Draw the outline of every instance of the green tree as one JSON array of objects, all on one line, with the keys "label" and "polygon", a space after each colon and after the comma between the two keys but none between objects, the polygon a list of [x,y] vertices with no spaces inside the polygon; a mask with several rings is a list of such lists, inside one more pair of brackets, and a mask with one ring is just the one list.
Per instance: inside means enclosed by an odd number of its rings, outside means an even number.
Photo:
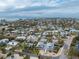
[{"label": "green tree", "polygon": [[1,57],[0,59],[4,59],[4,57]]},{"label": "green tree", "polygon": [[5,30],[5,28],[2,28],[2,34],[4,34]]},{"label": "green tree", "polygon": [[31,56],[27,55],[23,58],[26,59],[30,59],[30,57]]}]

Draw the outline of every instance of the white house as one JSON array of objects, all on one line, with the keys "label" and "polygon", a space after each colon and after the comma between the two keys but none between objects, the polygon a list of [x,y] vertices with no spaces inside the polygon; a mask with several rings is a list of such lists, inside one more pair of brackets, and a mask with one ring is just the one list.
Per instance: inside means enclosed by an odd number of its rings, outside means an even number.
[{"label": "white house", "polygon": [[58,30],[54,30],[53,29],[52,34],[60,32]]},{"label": "white house", "polygon": [[19,42],[12,40],[14,41],[10,41],[7,45],[14,46],[16,46]]},{"label": "white house", "polygon": [[25,40],[27,38],[24,36],[18,36],[17,35],[16,40]]},{"label": "white house", "polygon": [[30,33],[31,31],[34,32],[35,30],[35,28],[29,28]]},{"label": "white house", "polygon": [[71,29],[70,32],[74,32],[79,33],[79,30],[73,29]]},{"label": "white house", "polygon": [[54,43],[47,43],[44,48],[45,52],[48,51],[55,49],[54,48]]},{"label": "white house", "polygon": [[[7,59],[23,59],[23,56],[19,56],[21,55],[14,53],[16,54],[14,54],[11,56],[4,58]],[[13,56],[13,57],[12,58],[12,56]]]},{"label": "white house", "polygon": [[13,48],[10,46],[5,48],[7,52],[8,51]]},{"label": "white house", "polygon": [[34,56],[30,56],[30,59],[40,59],[38,57]]},{"label": "white house", "polygon": [[38,47],[46,52],[47,51],[53,50],[54,47],[54,43],[52,43],[48,42],[50,43],[38,42],[37,47]]},{"label": "white house", "polygon": [[46,42],[48,40],[44,38],[43,38],[39,40],[41,41],[39,42]]},{"label": "white house", "polygon": [[52,35],[52,31],[48,30],[50,31],[45,31],[43,34],[44,36],[49,34],[50,32]]},{"label": "white house", "polygon": [[52,26],[51,29],[55,30],[55,26]]},{"label": "white house", "polygon": [[41,49],[43,49],[45,45],[44,42],[38,42],[37,47]]},{"label": "white house", "polygon": [[10,40],[8,39],[2,39],[1,41],[0,39],[0,43],[6,43]]},{"label": "white house", "polygon": [[62,37],[66,37],[65,36],[66,33],[63,31],[61,31],[60,34]]},{"label": "white house", "polygon": [[27,42],[34,42],[38,40],[38,38],[34,35],[29,35],[27,38]]},{"label": "white house", "polygon": [[18,31],[19,30],[15,30],[11,31],[11,33],[17,33]]}]

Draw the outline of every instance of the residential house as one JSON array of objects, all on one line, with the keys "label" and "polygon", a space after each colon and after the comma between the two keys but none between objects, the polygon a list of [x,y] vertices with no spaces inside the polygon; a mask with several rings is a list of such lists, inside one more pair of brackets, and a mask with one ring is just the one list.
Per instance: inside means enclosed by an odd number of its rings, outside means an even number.
[{"label": "residential house", "polygon": [[27,36],[27,40],[26,38],[27,42],[35,42],[39,39],[34,35],[31,35]]}]

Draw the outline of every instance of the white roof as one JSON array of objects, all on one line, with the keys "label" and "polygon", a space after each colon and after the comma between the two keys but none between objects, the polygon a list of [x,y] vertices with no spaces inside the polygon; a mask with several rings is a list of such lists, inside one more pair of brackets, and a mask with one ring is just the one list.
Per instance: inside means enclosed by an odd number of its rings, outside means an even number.
[{"label": "white roof", "polygon": [[16,39],[26,39],[26,37],[24,36],[17,36]]},{"label": "white roof", "polygon": [[73,32],[79,32],[79,30],[73,29],[69,31]]},{"label": "white roof", "polygon": [[57,39],[57,37],[55,36],[52,37],[53,39]]},{"label": "white roof", "polygon": [[0,42],[5,42],[10,40],[8,39],[4,39],[0,40]]},{"label": "white roof", "polygon": [[30,28],[29,31],[34,31],[35,29],[34,28]]},{"label": "white roof", "polygon": [[34,35],[29,35],[27,38],[28,41],[37,41],[37,37]]},{"label": "white roof", "polygon": [[39,47],[45,50],[50,50],[54,48],[54,43],[48,43],[46,44],[42,42],[38,42],[37,47]]},{"label": "white roof", "polygon": [[45,44],[42,42],[38,42],[37,47],[41,48],[42,50],[44,48]]},{"label": "white roof", "polygon": [[54,45],[54,43],[47,43],[44,48],[46,50],[48,50],[53,49]]},{"label": "white roof", "polygon": [[58,30],[54,30],[51,32],[60,32]]},{"label": "white roof", "polygon": [[4,40],[10,40],[8,39],[1,39]]},{"label": "white roof", "polygon": [[14,33],[18,32],[18,30],[17,30],[13,30],[15,31],[10,31]]},{"label": "white roof", "polygon": [[53,43],[47,43],[47,47],[52,46],[53,46]]},{"label": "white roof", "polygon": [[30,56],[30,59],[38,59],[38,57],[32,56]]},{"label": "white roof", "polygon": [[45,45],[44,44],[43,42],[38,42],[37,46],[41,45]]},{"label": "white roof", "polygon": [[[13,53],[14,57],[13,59],[23,59],[23,57],[21,56],[18,55],[20,54],[14,54]],[[8,57],[5,58],[7,59],[12,59],[12,57],[10,56]]]},{"label": "white roof", "polygon": [[48,30],[50,31],[46,31],[42,34],[45,35],[49,35],[47,34],[53,31]]},{"label": "white roof", "polygon": [[19,43],[16,41],[10,41],[8,44],[8,45],[15,46]]},{"label": "white roof", "polygon": [[13,47],[9,46],[11,47],[7,47],[4,49],[9,50]]},{"label": "white roof", "polygon": [[48,39],[42,39],[39,41],[44,42],[48,41],[46,40]]}]

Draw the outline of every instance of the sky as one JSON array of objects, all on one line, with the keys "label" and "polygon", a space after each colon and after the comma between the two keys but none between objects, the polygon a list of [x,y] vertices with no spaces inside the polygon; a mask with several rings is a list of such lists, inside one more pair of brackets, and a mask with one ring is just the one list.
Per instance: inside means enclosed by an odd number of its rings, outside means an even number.
[{"label": "sky", "polygon": [[79,15],[79,0],[0,0],[0,18],[22,18],[37,17],[77,17],[78,19]]}]

